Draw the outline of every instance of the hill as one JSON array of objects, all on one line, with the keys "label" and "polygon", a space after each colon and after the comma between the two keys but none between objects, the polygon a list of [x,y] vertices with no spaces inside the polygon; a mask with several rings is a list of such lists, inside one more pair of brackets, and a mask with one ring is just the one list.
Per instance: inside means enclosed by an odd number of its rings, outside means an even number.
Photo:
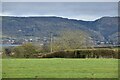
[{"label": "hill", "polygon": [[50,17],[17,17],[3,16],[2,19],[2,26],[3,36],[11,37],[9,36],[22,38],[25,37],[31,37],[29,36],[36,37],[49,37],[51,32],[52,32],[54,36],[58,36],[58,35],[61,30],[68,29],[81,30],[85,31],[91,35],[95,40],[104,41],[108,40],[112,40],[114,34],[114,37],[114,38],[118,38],[116,37],[115,36],[117,36],[118,30],[118,17],[103,17],[94,21],[86,21],[80,20],[70,19],[59,17],[52,16]]}]

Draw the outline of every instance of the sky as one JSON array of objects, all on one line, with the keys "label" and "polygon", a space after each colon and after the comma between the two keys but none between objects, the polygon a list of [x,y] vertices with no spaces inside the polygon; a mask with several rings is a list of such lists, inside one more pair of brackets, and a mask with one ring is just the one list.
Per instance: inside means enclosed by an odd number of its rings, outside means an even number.
[{"label": "sky", "polygon": [[67,18],[72,19],[83,20],[88,21],[92,21],[97,19],[101,17],[108,16],[112,16],[110,17],[117,16],[118,14],[118,3],[116,2],[3,2],[2,5],[2,13],[0,13],[3,16],[23,16],[21,17],[26,16],[24,17],[33,16],[55,16]]}]

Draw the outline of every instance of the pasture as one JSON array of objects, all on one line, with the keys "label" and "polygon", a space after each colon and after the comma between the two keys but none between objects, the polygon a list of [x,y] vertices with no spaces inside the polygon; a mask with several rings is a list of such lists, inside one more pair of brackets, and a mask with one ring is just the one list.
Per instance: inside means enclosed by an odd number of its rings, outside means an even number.
[{"label": "pasture", "polygon": [[81,59],[63,58],[45,58],[43,59],[3,59],[2,62],[2,77],[5,78],[117,78],[118,76],[118,59],[86,59]]}]

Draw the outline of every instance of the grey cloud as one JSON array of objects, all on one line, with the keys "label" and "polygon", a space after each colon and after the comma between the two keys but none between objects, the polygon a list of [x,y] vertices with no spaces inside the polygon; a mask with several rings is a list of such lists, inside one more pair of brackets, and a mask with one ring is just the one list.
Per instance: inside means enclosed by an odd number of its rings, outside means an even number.
[{"label": "grey cloud", "polygon": [[21,16],[19,15],[51,15],[64,16],[69,18],[72,17],[76,16],[76,17],[80,18],[81,15],[82,17],[86,15],[87,16],[97,17],[104,16],[117,16],[118,4],[117,2],[3,2],[2,9],[3,7],[3,14],[8,14]]}]

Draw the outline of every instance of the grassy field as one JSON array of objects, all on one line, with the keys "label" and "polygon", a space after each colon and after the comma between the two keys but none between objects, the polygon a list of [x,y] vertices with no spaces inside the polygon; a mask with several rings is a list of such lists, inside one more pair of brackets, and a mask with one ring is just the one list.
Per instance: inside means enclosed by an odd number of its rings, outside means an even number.
[{"label": "grassy field", "polygon": [[54,58],[50,59],[3,59],[3,63],[2,67],[3,67],[2,77],[5,78],[117,78],[118,76],[118,60],[116,59],[64,59],[58,58],[60,59]]}]

